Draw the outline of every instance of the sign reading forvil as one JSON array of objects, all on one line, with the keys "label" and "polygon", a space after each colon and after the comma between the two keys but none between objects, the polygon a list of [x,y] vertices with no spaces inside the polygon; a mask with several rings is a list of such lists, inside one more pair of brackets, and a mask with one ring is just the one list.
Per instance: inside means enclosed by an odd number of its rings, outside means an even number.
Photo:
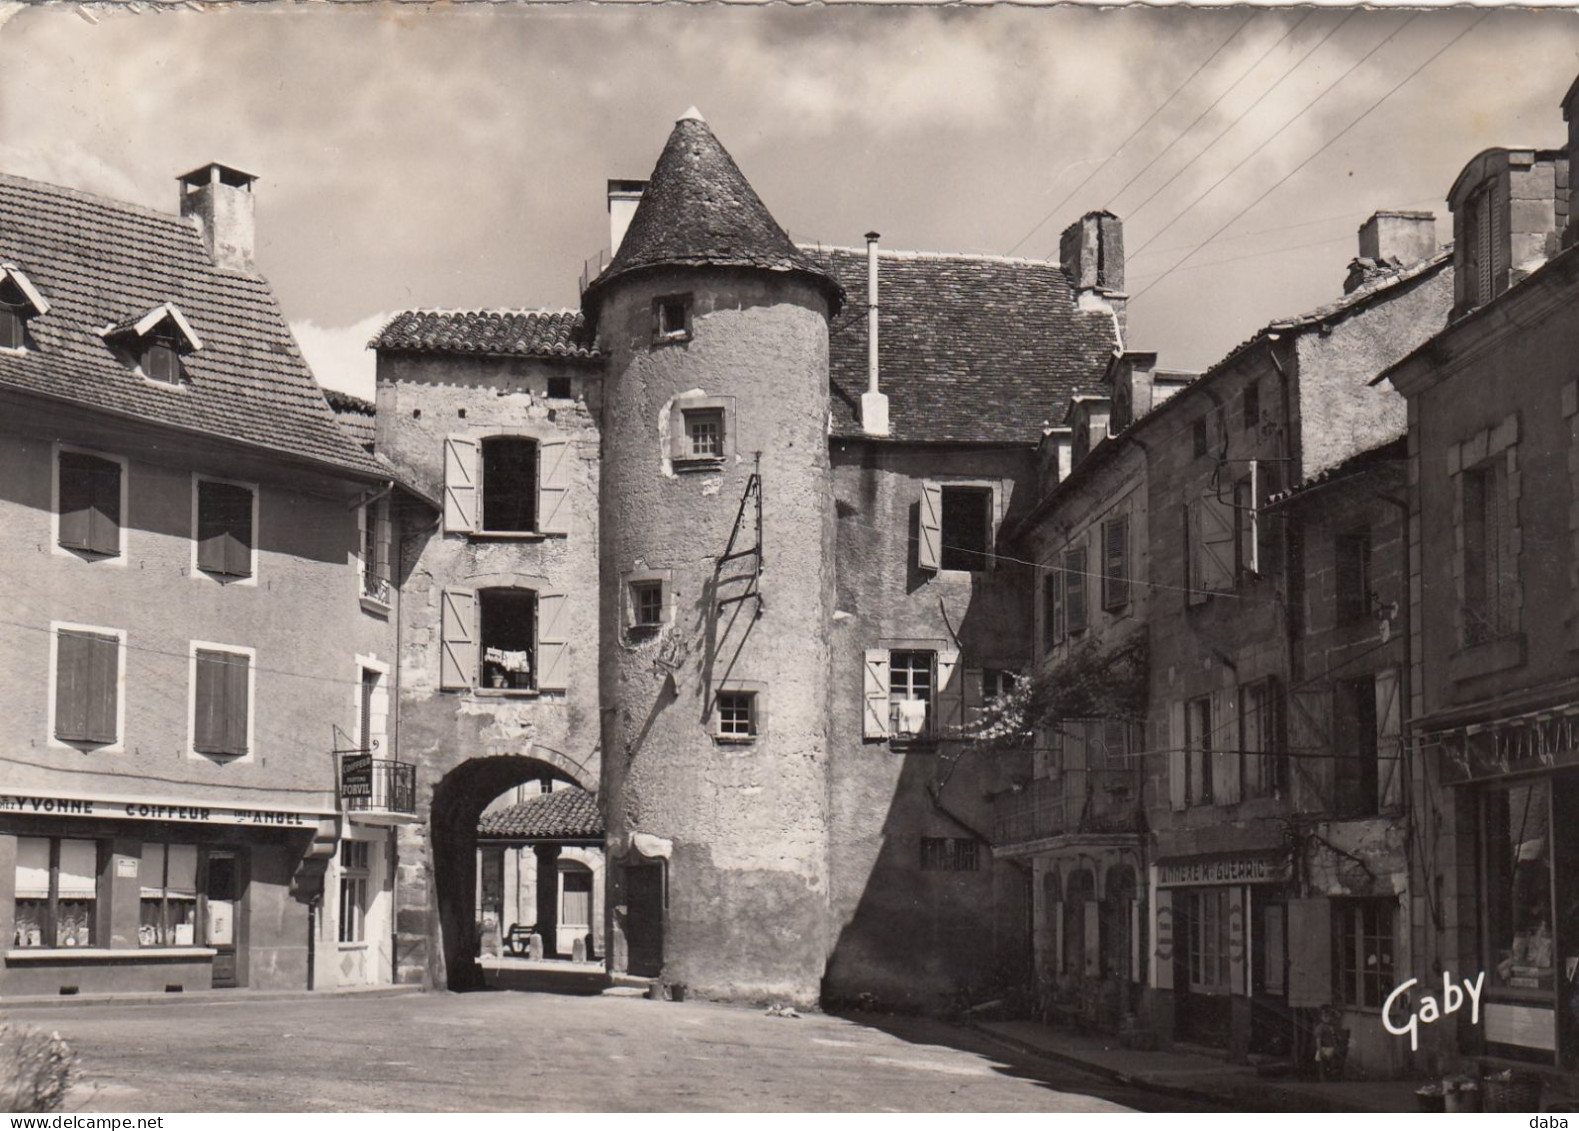
[{"label": "sign reading forvil", "polygon": [[371,754],[353,753],[344,756],[342,760],[341,789],[341,796],[345,798],[372,798],[373,759]]},{"label": "sign reading forvil", "polygon": [[1287,861],[1268,856],[1245,856],[1159,863],[1157,884],[1161,887],[1214,885],[1240,883],[1278,883],[1287,879]]},{"label": "sign reading forvil", "polygon": [[48,797],[0,793],[0,813],[55,816],[153,820],[176,822],[311,828],[320,820],[334,814],[326,812],[263,809],[252,807],[216,806],[199,803],[162,803],[121,800]]}]

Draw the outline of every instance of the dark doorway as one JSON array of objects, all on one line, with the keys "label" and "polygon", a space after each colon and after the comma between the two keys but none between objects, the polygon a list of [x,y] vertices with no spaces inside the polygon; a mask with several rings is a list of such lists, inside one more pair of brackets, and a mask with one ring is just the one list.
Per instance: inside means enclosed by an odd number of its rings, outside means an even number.
[{"label": "dark doorway", "polygon": [[626,907],[625,937],[628,949],[627,973],[641,977],[656,977],[661,976],[664,956],[663,934],[665,899],[665,871],[662,863],[636,864],[621,867]]},{"label": "dark doorway", "polygon": [[212,968],[212,984],[214,988],[234,988],[240,984],[239,951],[243,934],[242,912],[244,882],[242,860],[235,851],[218,849],[207,852],[204,891],[204,944],[215,950]]}]

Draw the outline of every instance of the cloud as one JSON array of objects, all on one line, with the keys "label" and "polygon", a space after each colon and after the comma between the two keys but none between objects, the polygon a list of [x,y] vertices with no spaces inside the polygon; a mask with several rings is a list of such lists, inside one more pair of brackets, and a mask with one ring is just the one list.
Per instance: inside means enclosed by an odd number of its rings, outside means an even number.
[{"label": "cloud", "polygon": [[291,322],[291,329],[301,350],[321,385],[372,401],[375,393],[375,353],[367,348],[368,341],[390,320],[390,313],[377,313],[347,326],[331,327],[320,326],[310,320]]},{"label": "cloud", "polygon": [[146,185],[76,142],[67,141],[28,146],[0,143],[0,169],[10,174],[55,184],[65,185],[109,198],[157,207],[174,200],[176,191],[172,187],[168,194],[170,201],[150,200]]}]

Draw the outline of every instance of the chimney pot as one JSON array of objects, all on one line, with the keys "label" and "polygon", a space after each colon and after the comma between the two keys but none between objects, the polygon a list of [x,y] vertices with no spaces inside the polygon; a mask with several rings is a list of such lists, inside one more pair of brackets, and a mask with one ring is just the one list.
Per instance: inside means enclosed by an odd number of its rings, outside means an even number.
[{"label": "chimney pot", "polygon": [[607,206],[610,218],[610,257],[617,254],[647,185],[647,181],[611,179],[607,181]]},{"label": "chimney pot", "polygon": [[253,184],[257,178],[253,175],[214,161],[177,177],[180,194],[180,216],[197,218],[203,240],[213,262],[223,269],[249,272],[254,270],[255,229]]},{"label": "chimney pot", "polygon": [[868,435],[885,436],[890,434],[888,397],[879,390],[879,232],[870,231],[866,233],[868,278],[868,388],[861,398],[861,429]]}]

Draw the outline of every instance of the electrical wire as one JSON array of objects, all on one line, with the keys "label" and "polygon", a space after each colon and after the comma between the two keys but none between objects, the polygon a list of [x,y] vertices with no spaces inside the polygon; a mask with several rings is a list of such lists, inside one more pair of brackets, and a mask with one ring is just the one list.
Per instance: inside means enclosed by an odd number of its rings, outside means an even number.
[{"label": "electrical wire", "polygon": [[1169,106],[1174,100],[1228,45],[1259,13],[1252,11],[1207,58],[1192,71],[1167,98],[1108,155],[1097,168],[1089,174],[1005,253],[1011,255],[1029,240],[1094,178],[1102,172],[1123,149]]},{"label": "electrical wire", "polygon": [[1489,10],[1482,13],[1472,22],[1418,65],[1346,126],[1258,196],[1160,276],[1132,297],[1137,299],[1187,261],[1229,227],[1270,195],[1363,121],[1417,75],[1458,42],[1490,15]]}]

